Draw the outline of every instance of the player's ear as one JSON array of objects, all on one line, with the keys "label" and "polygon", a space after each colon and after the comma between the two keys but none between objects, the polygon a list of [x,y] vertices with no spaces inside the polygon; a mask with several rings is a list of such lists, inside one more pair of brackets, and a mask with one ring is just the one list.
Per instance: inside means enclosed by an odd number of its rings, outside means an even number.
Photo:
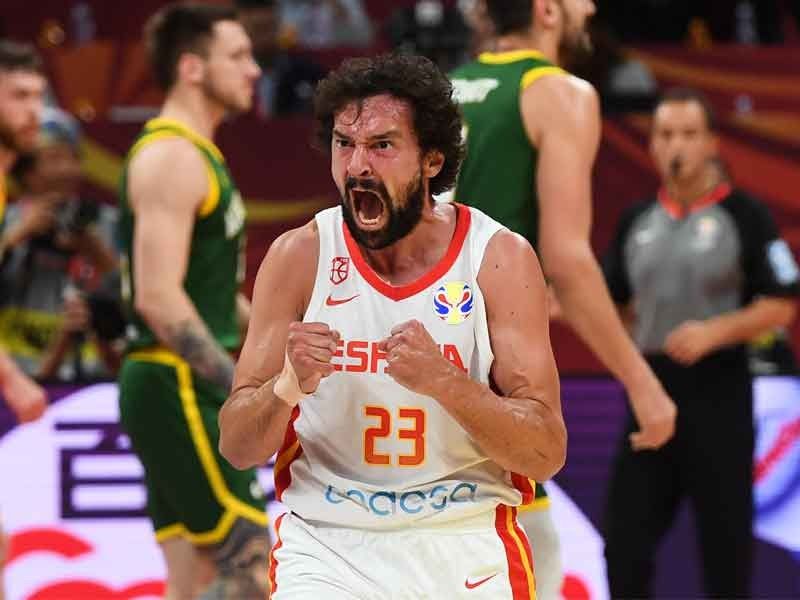
[{"label": "player's ear", "polygon": [[533,0],[533,24],[540,24],[543,28],[548,29],[552,28],[558,23],[561,8],[555,0]]},{"label": "player's ear", "polygon": [[439,150],[430,150],[425,156],[423,160],[422,170],[425,178],[431,179],[440,173],[444,164],[444,156]]},{"label": "player's ear", "polygon": [[205,72],[205,62],[202,57],[194,53],[188,52],[184,52],[178,60],[177,67],[177,81],[186,81],[192,83],[201,83],[204,78]]}]

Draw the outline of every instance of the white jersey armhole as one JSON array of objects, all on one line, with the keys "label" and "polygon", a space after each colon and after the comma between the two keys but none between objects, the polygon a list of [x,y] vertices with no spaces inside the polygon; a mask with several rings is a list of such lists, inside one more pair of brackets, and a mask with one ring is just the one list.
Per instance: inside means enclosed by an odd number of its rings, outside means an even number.
[{"label": "white jersey armhole", "polygon": [[471,373],[480,374],[485,374],[485,381],[481,375],[477,378],[483,383],[489,384],[494,357],[489,332],[488,321],[484,294],[479,284],[478,280],[485,256],[486,249],[492,238],[497,232],[506,228],[480,211],[470,208],[472,225],[469,240],[470,245],[469,249],[474,270],[477,310],[475,316],[478,321],[474,327],[476,348],[470,368]]},{"label": "white jersey armhole", "polygon": [[312,294],[303,317],[303,322],[308,322],[309,316],[318,314],[325,300],[325,296],[328,286],[322,284],[335,251],[335,228],[341,225],[341,216],[340,207],[333,207],[316,213],[315,218],[317,226],[319,242],[319,248],[315,279]]}]

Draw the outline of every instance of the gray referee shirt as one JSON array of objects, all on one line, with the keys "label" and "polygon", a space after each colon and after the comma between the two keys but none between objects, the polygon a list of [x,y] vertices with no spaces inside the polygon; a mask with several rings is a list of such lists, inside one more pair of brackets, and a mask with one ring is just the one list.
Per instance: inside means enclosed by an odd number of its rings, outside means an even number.
[{"label": "gray referee shirt", "polygon": [[788,245],[780,238],[773,219],[763,204],[726,184],[721,184],[686,211],[663,191],[656,198],[633,207],[623,216],[604,262],[604,272],[613,298],[619,305],[632,302],[637,317],[633,336],[639,348],[646,354],[661,353],[668,333],[687,320],[703,320],[738,309],[763,296],[791,297],[800,294],[800,271]]}]

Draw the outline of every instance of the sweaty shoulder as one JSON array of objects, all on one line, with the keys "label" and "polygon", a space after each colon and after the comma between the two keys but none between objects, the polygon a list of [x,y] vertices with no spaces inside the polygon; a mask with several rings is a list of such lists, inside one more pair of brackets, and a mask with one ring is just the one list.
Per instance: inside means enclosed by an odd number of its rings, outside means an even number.
[{"label": "sweaty shoulder", "polygon": [[143,203],[167,201],[171,203],[188,204],[198,207],[204,199],[208,190],[205,162],[199,150],[188,140],[179,136],[157,139],[143,145],[138,149],[134,146],[134,154],[130,159],[128,170],[128,189],[133,207]]},{"label": "sweaty shoulder", "polygon": [[506,280],[524,272],[535,264],[538,270],[538,259],[534,250],[529,242],[523,236],[504,228],[498,230],[489,240],[478,275],[482,289],[486,289],[484,283],[489,283],[490,287],[493,281]]},{"label": "sweaty shoulder", "polygon": [[256,285],[268,287],[274,291],[296,299],[299,316],[304,313],[313,290],[319,255],[319,233],[316,220],[312,219],[309,223],[301,227],[284,232],[272,243],[260,267]]},{"label": "sweaty shoulder", "polygon": [[587,81],[565,72],[555,72],[539,78],[523,89],[520,96],[520,109],[526,129],[534,142],[540,137],[546,127],[579,127],[595,126],[599,122],[600,108],[599,97],[593,86]]},{"label": "sweaty shoulder", "polygon": [[[269,253],[274,253],[278,256],[290,256],[295,253],[299,254],[302,252],[308,255],[312,253],[318,256],[319,248],[319,233],[317,224],[314,218],[303,226],[286,231],[277,237],[271,245],[269,249]],[[313,263],[315,263],[317,258],[315,255]]]}]

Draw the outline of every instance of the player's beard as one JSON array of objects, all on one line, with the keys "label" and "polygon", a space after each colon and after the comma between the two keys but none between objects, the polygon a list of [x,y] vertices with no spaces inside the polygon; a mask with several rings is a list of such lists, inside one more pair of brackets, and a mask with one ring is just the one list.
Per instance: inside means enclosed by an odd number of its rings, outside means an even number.
[{"label": "player's beard", "polygon": [[[348,178],[345,185],[345,191],[342,200],[342,208],[344,220],[353,238],[361,245],[372,250],[378,250],[390,246],[410,233],[421,220],[425,199],[421,170],[408,185],[406,189],[406,202],[401,206],[394,202],[383,184],[367,179]],[[388,216],[386,223],[380,230],[368,231],[360,229],[355,218],[350,192],[355,187],[374,192],[380,199]]]},{"label": "player's beard", "polygon": [[0,146],[4,147],[15,153],[19,154],[31,151],[35,143],[35,135],[30,136],[30,140],[27,140],[0,120]]},{"label": "player's beard", "polygon": [[559,62],[566,67],[573,66],[581,63],[589,58],[593,51],[593,45],[586,21],[582,27],[577,27],[567,12],[563,10],[564,18],[564,29],[559,44]]}]

